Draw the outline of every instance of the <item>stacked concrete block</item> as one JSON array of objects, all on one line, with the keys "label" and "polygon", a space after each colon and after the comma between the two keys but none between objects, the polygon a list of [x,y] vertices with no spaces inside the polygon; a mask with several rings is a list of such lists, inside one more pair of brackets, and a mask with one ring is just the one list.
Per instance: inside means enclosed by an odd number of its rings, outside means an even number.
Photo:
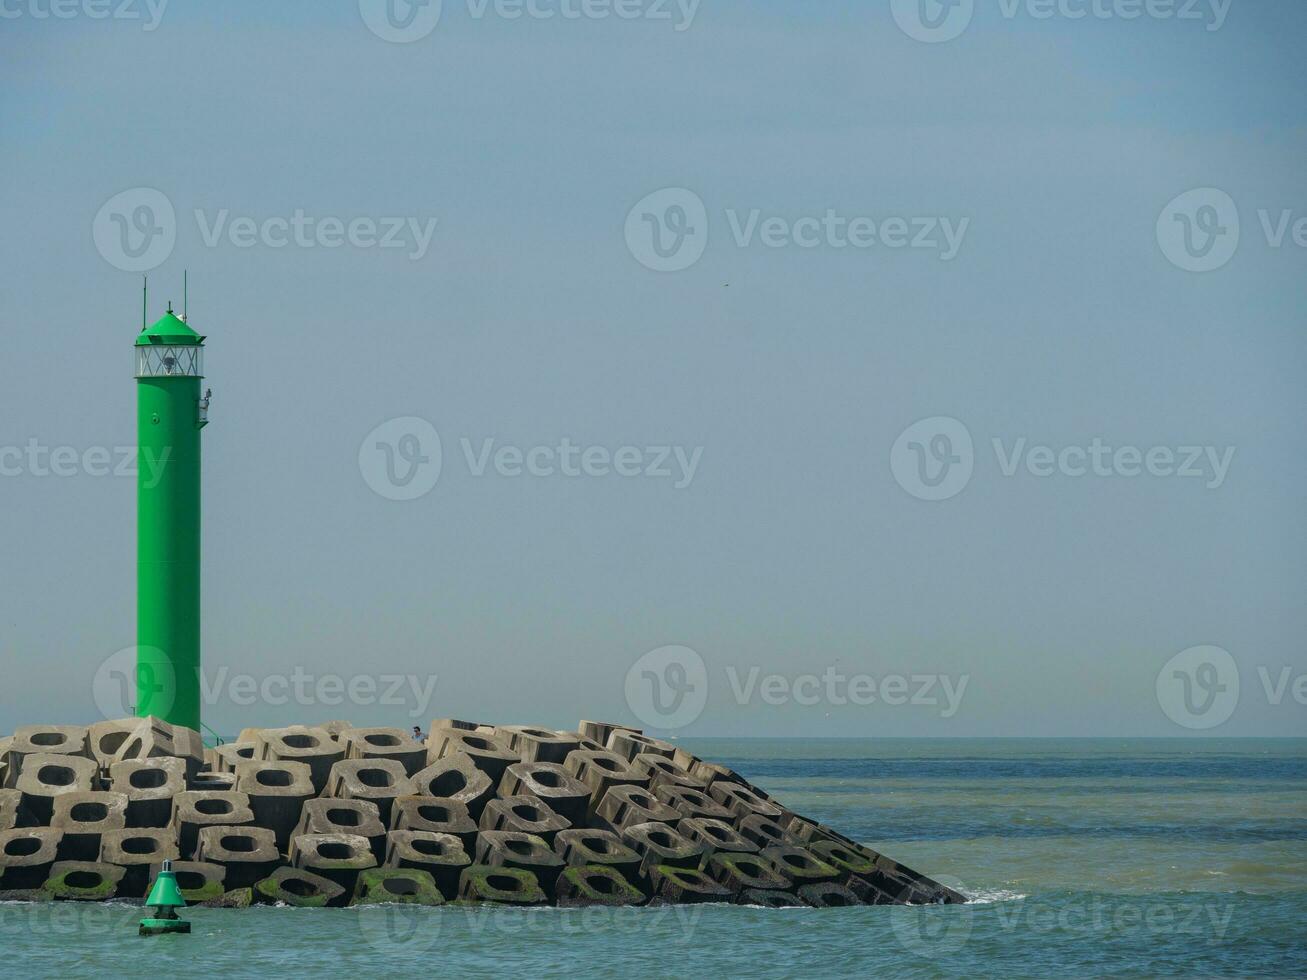
[{"label": "stacked concrete block", "polygon": [[274,833],[278,849],[285,850],[299,820],[304,802],[315,796],[310,767],[302,762],[255,761],[240,763],[237,767],[236,791],[244,793],[248,796],[256,825],[270,830]]},{"label": "stacked concrete block", "polygon": [[532,873],[547,896],[552,897],[557,879],[564,865],[562,860],[545,841],[536,835],[507,831],[483,831],[479,836],[476,854],[476,864],[488,866],[518,869]]},{"label": "stacked concrete block", "polygon": [[609,831],[590,829],[573,829],[560,832],[554,839],[554,850],[568,866],[593,866],[600,865],[612,868],[630,882],[635,883],[641,879],[641,855],[624,843],[617,835]]},{"label": "stacked concrete block", "polygon": [[428,738],[428,761],[435,762],[459,755],[466,756],[497,785],[509,765],[519,761],[519,756],[495,735],[481,730],[470,732],[458,729],[433,729]]},{"label": "stacked concrete block", "polygon": [[425,745],[414,740],[411,735],[398,728],[350,728],[340,733],[339,740],[345,750],[345,759],[388,759],[399,762],[410,777],[426,767],[427,749]]},{"label": "stacked concrete block", "polygon": [[494,797],[497,783],[475,765],[469,755],[457,754],[433,763],[412,777],[413,795],[428,796],[451,799],[465,806],[472,820],[478,821],[487,802]]},{"label": "stacked concrete block", "polygon": [[126,872],[118,886],[118,894],[123,897],[145,897],[151,883],[150,870],[152,865],[167,860],[180,860],[176,837],[170,828],[128,828],[122,830],[108,831],[102,834],[98,861],[125,868]]},{"label": "stacked concrete block", "polygon": [[387,828],[375,803],[369,800],[318,798],[305,801],[299,822],[293,836],[308,834],[349,834],[366,839],[377,863],[383,863],[387,844]]},{"label": "stacked concrete block", "polygon": [[499,793],[500,797],[519,796],[532,796],[548,804],[549,808],[573,825],[582,826],[589,810],[592,792],[590,787],[556,763],[536,762],[524,762],[508,766],[500,783]]},{"label": "stacked concrete block", "polygon": [[600,865],[569,866],[560,874],[556,887],[556,900],[559,907],[572,908],[580,907],[637,905],[644,902],[647,896],[611,867]]},{"label": "stacked concrete block", "polygon": [[56,797],[49,826],[62,834],[57,853],[60,861],[94,862],[100,853],[102,836],[106,832],[126,829],[128,800],[124,793],[104,791],[86,791],[66,794]]},{"label": "stacked concrete block", "polygon": [[508,831],[537,836],[551,847],[556,834],[570,828],[570,823],[550,809],[546,803],[528,796],[510,796],[491,800],[487,805],[480,822],[481,831]]},{"label": "stacked concrete block", "polygon": [[369,800],[377,806],[382,824],[388,825],[393,802],[398,797],[413,795],[416,787],[399,761],[388,759],[356,759],[337,762],[332,768],[324,796],[340,799]]},{"label": "stacked concrete block", "polygon": [[532,872],[518,868],[504,866],[477,864],[463,870],[457,895],[461,901],[476,903],[483,902],[509,906],[534,906],[546,904],[549,899]]},{"label": "stacked concrete block", "polygon": [[181,856],[189,860],[194,856],[198,843],[199,831],[208,826],[227,826],[253,824],[254,816],[249,797],[245,793],[230,791],[199,791],[187,790],[179,793],[174,797],[170,825],[177,837]]},{"label": "stacked concrete block", "polygon": [[348,894],[339,884],[313,872],[283,865],[253,886],[254,900],[262,903],[307,908],[320,908],[342,904],[348,899]]},{"label": "stacked concrete block", "polygon": [[346,904],[355,891],[360,872],[376,867],[378,863],[366,838],[349,834],[302,834],[293,838],[288,856],[289,863],[297,869],[309,871],[334,882],[342,888],[342,894],[331,904]]},{"label": "stacked concrete block", "polygon": [[517,754],[522,762],[552,763],[561,764],[571,752],[579,748],[579,738],[570,734],[549,729],[525,726],[507,726],[496,729],[501,738],[507,741],[509,749]]},{"label": "stacked concrete block", "polygon": [[127,827],[167,827],[171,819],[174,796],[186,790],[188,761],[167,756],[115,761],[110,767],[110,788],[128,797]]},{"label": "stacked concrete block", "polygon": [[256,744],[255,756],[258,760],[272,762],[295,762],[307,765],[315,795],[321,795],[327,787],[333,766],[344,758],[344,747],[323,728],[311,728],[303,726],[293,726],[288,728],[259,730],[254,740]]},{"label": "stacked concrete block", "polygon": [[459,839],[469,854],[475,850],[475,840],[479,830],[466,805],[452,798],[428,796],[411,796],[397,798],[392,809],[390,830],[412,830],[451,835]]},{"label": "stacked concrete block", "polygon": [[60,831],[48,828],[31,827],[11,830],[0,833],[0,891],[10,891],[40,888],[48,878],[49,872],[57,859]]},{"label": "stacked concrete block", "polygon": [[200,829],[195,859],[199,862],[217,864],[225,869],[225,886],[228,890],[250,887],[273,872],[283,862],[273,829],[256,826],[210,826]]},{"label": "stacked concrete block", "polygon": [[681,818],[679,812],[672,807],[661,802],[646,789],[633,785],[623,785],[610,788],[595,809],[592,825],[620,832],[628,826],[644,823],[671,823]]},{"label": "stacked concrete block", "polygon": [[430,874],[446,899],[456,898],[462,873],[472,862],[472,853],[465,849],[463,842],[454,835],[424,831],[394,830],[388,836],[389,844],[385,862],[386,867],[424,871]]},{"label": "stacked concrete block", "polygon": [[346,904],[476,902],[579,907],[714,901],[769,907],[816,907],[965,901],[964,897],[819,823],[797,815],[736,772],[627,726],[584,721],[574,733],[536,726],[495,726],[449,718],[437,720],[424,744],[399,728],[357,728],[347,723],[243,731],[238,741],[203,749],[197,733],[150,718],[108,721],[84,728],[33,725],[0,743],[0,820],[0,892],[6,898],[84,901],[142,897],[165,860],[172,861],[187,901],[212,907],[240,908],[258,900],[310,907]]},{"label": "stacked concrete block", "polygon": [[351,904],[358,906],[381,904],[403,904],[429,906],[438,906],[444,904],[445,898],[431,874],[425,871],[416,869],[377,868],[361,871]]},{"label": "stacked concrete block", "polygon": [[[29,752],[21,755],[21,768],[14,786],[20,792],[20,808],[39,826],[49,826],[56,800],[59,796],[90,791],[94,788],[98,770],[93,760],[83,756]],[[19,757],[17,753],[11,753],[11,758]]]},{"label": "stacked concrete block", "polygon": [[53,899],[63,901],[105,901],[118,897],[120,885],[128,870],[117,865],[91,861],[57,861],[51,868],[42,889]]}]

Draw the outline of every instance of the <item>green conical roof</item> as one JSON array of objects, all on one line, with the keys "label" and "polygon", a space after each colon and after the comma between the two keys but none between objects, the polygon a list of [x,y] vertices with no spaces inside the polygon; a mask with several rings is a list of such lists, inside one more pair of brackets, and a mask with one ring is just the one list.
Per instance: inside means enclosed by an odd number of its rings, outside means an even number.
[{"label": "green conical roof", "polygon": [[159,873],[146,902],[146,906],[154,908],[177,907],[185,907],[187,903],[182,895],[174,872],[167,867]]},{"label": "green conical roof", "polygon": [[155,323],[141,332],[136,341],[136,346],[163,345],[201,345],[205,338],[199,335],[169,309],[167,313]]}]

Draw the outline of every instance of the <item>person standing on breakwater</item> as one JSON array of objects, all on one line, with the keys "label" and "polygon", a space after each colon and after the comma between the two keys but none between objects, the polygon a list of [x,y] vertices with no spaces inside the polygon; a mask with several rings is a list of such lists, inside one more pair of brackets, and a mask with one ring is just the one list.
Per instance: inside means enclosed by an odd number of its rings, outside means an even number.
[{"label": "person standing on breakwater", "polygon": [[421,742],[424,740],[424,736],[419,726],[414,725],[413,728],[413,737],[415,741]]}]

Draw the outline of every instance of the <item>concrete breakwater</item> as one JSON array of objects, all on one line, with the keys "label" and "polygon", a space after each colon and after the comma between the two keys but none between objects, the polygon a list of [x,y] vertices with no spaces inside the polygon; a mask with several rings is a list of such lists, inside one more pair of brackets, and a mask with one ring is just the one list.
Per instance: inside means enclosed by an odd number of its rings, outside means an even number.
[{"label": "concrete breakwater", "polygon": [[234,908],[258,902],[320,907],[395,902],[432,905],[450,902],[575,906],[721,902],[780,907],[963,902],[964,896],[788,808],[734,771],[625,726],[583,720],[575,732],[438,719],[422,743],[399,728],[354,728],[345,722],[243,731],[236,741],[207,748],[195,731],[149,718],[108,721],[86,726],[27,726],[0,740],[0,900],[140,900],[164,860],[171,860],[187,901]]}]

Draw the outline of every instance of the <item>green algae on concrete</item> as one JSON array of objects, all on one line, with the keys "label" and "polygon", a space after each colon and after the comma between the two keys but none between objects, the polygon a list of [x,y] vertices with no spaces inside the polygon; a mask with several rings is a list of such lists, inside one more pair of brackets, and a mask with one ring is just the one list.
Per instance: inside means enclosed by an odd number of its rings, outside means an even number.
[{"label": "green algae on concrete", "polygon": [[474,864],[465,868],[460,876],[459,896],[464,902],[501,904],[514,906],[547,904],[547,898],[536,877],[532,872],[523,869]]},{"label": "green algae on concrete", "polygon": [[609,866],[593,864],[582,866],[574,866],[564,869],[557,884],[557,904],[561,907],[612,906],[638,905],[644,903],[646,896],[626,879],[619,871]]},{"label": "green algae on concrete", "polygon": [[115,865],[92,862],[67,861],[55,863],[51,868],[50,875],[42,889],[54,900],[90,901],[104,901],[115,897],[118,886],[127,869]]},{"label": "green algae on concrete", "polygon": [[369,869],[360,873],[353,902],[354,906],[382,904],[406,904],[428,906],[442,906],[445,901],[431,873],[418,869]]},{"label": "green algae on concrete", "polygon": [[339,884],[313,873],[284,866],[279,868],[270,876],[256,883],[253,887],[255,901],[267,904],[284,904],[295,907],[312,908],[323,908],[345,893]]}]

